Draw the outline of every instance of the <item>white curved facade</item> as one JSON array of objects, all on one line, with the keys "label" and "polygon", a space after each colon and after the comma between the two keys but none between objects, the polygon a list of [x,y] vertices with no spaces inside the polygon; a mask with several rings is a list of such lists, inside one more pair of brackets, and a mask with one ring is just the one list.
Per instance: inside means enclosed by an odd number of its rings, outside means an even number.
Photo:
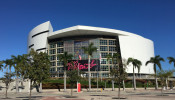
[{"label": "white curved facade", "polygon": [[[86,36],[108,36],[117,37],[119,41],[119,43],[121,55],[122,58],[127,59],[130,57],[132,57],[136,59],[139,59],[142,63],[140,73],[145,74],[152,74],[153,72],[153,65],[149,64],[148,66],[145,66],[145,62],[149,60],[151,58],[149,57],[154,57],[154,45],[152,41],[141,36],[131,33],[123,31],[112,29],[95,27],[85,26],[80,25],[56,31],[53,32],[52,26],[51,25],[49,21],[39,25],[32,30],[29,34],[28,39],[28,53],[32,47],[33,48],[38,51],[44,51],[49,49],[48,46],[48,40],[63,39],[67,37],[76,37],[80,36],[86,38]],[[130,66],[127,66],[127,71],[128,73],[132,73],[132,65],[128,65]]]},{"label": "white curved facade", "polygon": [[49,33],[53,32],[53,29],[49,21],[44,23],[43,23],[37,26],[33,29],[31,30],[28,36],[28,53],[32,47],[33,48],[36,50],[38,50],[45,51],[47,46],[47,37]]}]

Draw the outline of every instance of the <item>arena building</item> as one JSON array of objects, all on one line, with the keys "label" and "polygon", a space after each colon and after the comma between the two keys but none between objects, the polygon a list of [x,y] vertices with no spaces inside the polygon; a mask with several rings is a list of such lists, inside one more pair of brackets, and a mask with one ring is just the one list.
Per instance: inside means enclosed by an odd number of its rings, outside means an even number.
[{"label": "arena building", "polygon": [[[85,76],[87,76],[87,69],[88,55],[84,53],[84,51],[80,48],[82,47],[86,47],[91,43],[93,43],[96,48],[97,46],[97,52],[94,52],[92,57],[91,58],[91,76],[95,78],[98,74],[101,77],[110,77],[110,70],[112,65],[111,60],[109,64],[106,57],[107,54],[119,53],[121,56],[123,63],[127,62],[123,59],[129,59],[127,58],[132,57],[141,61],[142,65],[140,71],[140,76],[145,76],[154,73],[153,69],[153,65],[149,64],[146,67],[144,63],[150,59],[150,57],[154,57],[154,45],[152,41],[136,34],[119,30],[106,28],[97,27],[85,26],[79,25],[59,30],[55,31],[54,32],[50,22],[51,21],[49,21],[39,25],[32,29],[28,36],[28,52],[33,48],[37,51],[47,52],[50,57],[51,66],[50,70],[51,74],[51,77],[63,77],[63,63],[59,61],[58,54],[61,54],[66,51],[67,52],[73,55],[73,61],[79,63],[79,68],[86,73]],[[129,75],[129,76],[133,74],[133,69],[132,65],[128,65],[126,70]],[[80,61],[79,59],[79,55],[80,55],[82,59]],[[136,68],[136,73],[138,72]]]}]

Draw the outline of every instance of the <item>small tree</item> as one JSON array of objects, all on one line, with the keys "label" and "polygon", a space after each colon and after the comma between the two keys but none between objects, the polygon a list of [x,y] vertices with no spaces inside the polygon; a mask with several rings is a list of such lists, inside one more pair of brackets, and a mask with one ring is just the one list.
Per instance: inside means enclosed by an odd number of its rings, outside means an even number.
[{"label": "small tree", "polygon": [[70,81],[71,89],[71,96],[73,96],[73,88],[77,82],[78,81],[82,78],[78,75],[78,71],[76,66],[72,63],[72,67],[69,69],[67,73],[69,81]]},{"label": "small tree", "polygon": [[16,74],[12,73],[7,73],[7,71],[2,79],[1,77],[2,82],[5,83],[6,88],[5,86],[6,91],[5,94],[5,98],[9,98],[7,96],[7,92],[9,88],[10,83],[13,82],[12,77]]},{"label": "small tree", "polygon": [[118,97],[120,100],[120,89],[122,81],[126,78],[126,73],[124,68],[123,68],[120,55],[117,53],[116,52],[113,56],[114,63],[115,65],[112,69],[110,73],[110,74],[115,77],[113,77],[114,79],[118,84]]},{"label": "small tree", "polygon": [[[109,54],[106,56],[108,63],[109,64],[110,64],[110,60],[112,60],[112,69],[110,70],[113,70],[114,66],[113,68],[114,64],[114,62],[113,57],[114,59],[113,55]],[[113,81],[114,77],[111,72],[112,80],[112,91],[114,91],[114,79]]]},{"label": "small tree", "polygon": [[50,74],[49,73],[50,66],[50,62],[47,54],[42,52],[39,53],[33,50],[32,48],[28,56],[28,59],[25,60],[25,68],[20,67],[20,70],[22,70],[21,72],[25,73],[24,74],[24,77],[27,78],[31,79],[30,80],[30,90],[29,99],[31,99],[31,94],[32,86],[37,86],[44,80],[48,78],[49,78]]},{"label": "small tree", "polygon": [[173,76],[173,72],[175,71],[170,70],[172,71],[166,71],[160,70],[162,71],[157,71],[156,77],[157,76],[159,79],[160,77],[161,87],[162,85],[161,94],[163,97],[163,87],[166,86],[166,79],[169,77]]}]

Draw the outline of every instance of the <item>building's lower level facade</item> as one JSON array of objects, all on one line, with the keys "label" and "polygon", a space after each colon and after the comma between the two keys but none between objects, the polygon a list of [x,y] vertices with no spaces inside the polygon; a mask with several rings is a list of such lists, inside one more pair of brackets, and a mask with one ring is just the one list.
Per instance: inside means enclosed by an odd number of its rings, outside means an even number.
[{"label": "building's lower level facade", "polygon": [[[124,61],[130,57],[132,57],[136,59],[139,59],[142,63],[140,74],[145,75],[152,74],[153,72],[153,65],[151,65],[145,66],[145,62],[149,60],[151,58],[149,57],[154,57],[154,46],[152,41],[135,34],[123,31],[111,29],[94,27],[86,26],[76,26],[56,31],[53,32],[52,26],[51,26],[50,22],[46,22],[36,27],[29,33],[28,42],[28,53],[32,47],[33,48],[37,51],[47,52],[50,57],[51,66],[50,70],[51,74],[51,77],[63,77],[63,64],[59,59],[58,54],[63,54],[64,52],[68,52],[68,53],[73,55],[72,61],[76,62],[75,63],[79,63],[79,65],[77,64],[77,65],[81,71],[86,72],[82,76],[86,77],[87,75],[87,69],[88,55],[84,53],[82,47],[88,47],[89,43],[93,43],[97,50],[98,51],[94,52],[91,58],[91,75],[92,77],[96,77],[97,75],[103,78],[111,77],[110,76],[110,71],[112,67],[112,59],[107,60],[107,55],[110,54],[119,53],[121,57],[122,63],[127,63]],[[127,65],[127,69],[126,70],[129,74],[129,76],[132,72],[133,65]],[[79,56],[81,56],[81,60],[79,60]]]}]

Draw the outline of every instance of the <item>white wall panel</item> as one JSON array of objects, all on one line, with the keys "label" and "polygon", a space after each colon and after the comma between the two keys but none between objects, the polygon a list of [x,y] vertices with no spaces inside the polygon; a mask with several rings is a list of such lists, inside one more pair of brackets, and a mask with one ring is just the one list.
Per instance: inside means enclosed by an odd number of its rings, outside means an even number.
[{"label": "white wall panel", "polygon": [[[140,36],[136,35],[131,35],[133,36],[119,36],[119,40],[120,44],[121,54],[122,58],[128,59],[130,57],[140,60],[142,63],[141,70],[140,68],[140,73],[144,73],[146,74],[153,73],[153,65],[151,64],[147,64],[149,65],[145,66],[146,61],[147,61],[151,58],[149,57],[154,57],[154,46],[152,41],[144,38]],[[128,66],[127,67],[127,72],[129,73],[133,73],[133,67],[134,66],[130,65]],[[138,72],[137,68],[136,70],[136,74]]]}]

